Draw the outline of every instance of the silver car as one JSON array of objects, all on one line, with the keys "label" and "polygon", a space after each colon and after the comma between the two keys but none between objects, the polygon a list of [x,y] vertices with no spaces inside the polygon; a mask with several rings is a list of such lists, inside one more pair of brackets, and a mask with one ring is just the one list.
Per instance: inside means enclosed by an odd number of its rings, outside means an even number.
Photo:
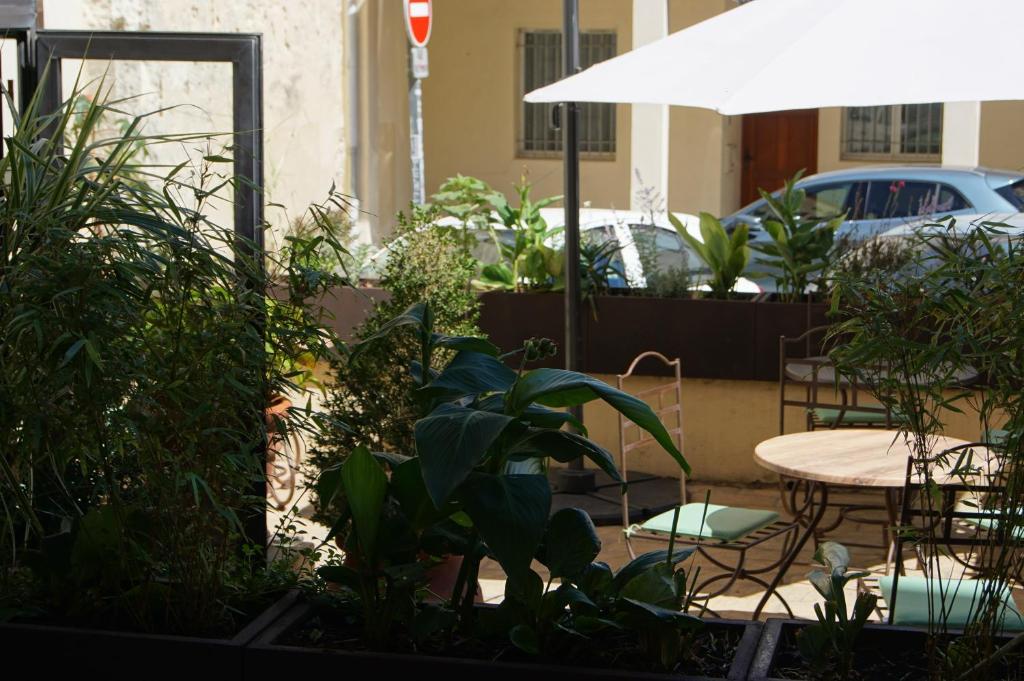
[{"label": "silver car", "polygon": [[[905,166],[855,168],[823,173],[803,178],[796,186],[806,191],[803,217],[826,219],[845,214],[846,218],[836,236],[861,240],[922,219],[957,215],[1018,212],[1024,210],[1024,173],[981,168]],[[761,222],[771,214],[768,203],[762,199],[750,204],[722,221],[727,230],[742,222],[748,225],[752,242],[769,239]]]}]

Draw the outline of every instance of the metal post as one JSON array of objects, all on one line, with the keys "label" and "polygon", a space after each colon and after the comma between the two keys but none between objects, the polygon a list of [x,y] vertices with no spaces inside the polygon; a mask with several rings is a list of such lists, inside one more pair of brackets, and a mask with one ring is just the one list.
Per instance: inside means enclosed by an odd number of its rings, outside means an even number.
[{"label": "metal post", "polygon": [[[410,118],[410,146],[412,181],[412,201],[419,206],[425,203],[425,188],[423,144],[422,88],[420,78],[410,74],[409,104]],[[413,55],[410,51],[410,61]]]},{"label": "metal post", "polygon": [[[566,102],[563,116],[565,244],[565,351],[566,369],[573,371],[582,371],[582,334],[580,312],[579,243],[579,103]],[[579,0],[563,0],[563,57],[564,75],[569,76],[579,72]],[[581,458],[570,462],[569,467],[558,471],[557,484],[560,491],[572,493],[584,493],[594,490],[595,480],[593,471],[585,470]],[[583,421],[583,407],[574,407],[571,411],[578,420]]]}]

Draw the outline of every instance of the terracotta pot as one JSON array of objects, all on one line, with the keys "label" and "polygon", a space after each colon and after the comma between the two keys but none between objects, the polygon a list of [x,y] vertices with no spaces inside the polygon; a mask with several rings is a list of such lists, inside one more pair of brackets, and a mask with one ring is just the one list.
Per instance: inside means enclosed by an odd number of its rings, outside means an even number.
[{"label": "terracotta pot", "polygon": [[288,410],[292,406],[292,402],[286,397],[281,395],[276,395],[271,398],[270,404],[264,410],[267,428],[271,433],[276,432],[278,418],[283,420]]},{"label": "terracotta pot", "polygon": [[[460,555],[447,555],[438,563],[428,570],[426,574],[428,593],[424,599],[428,602],[440,602],[451,597],[464,557]],[[350,554],[345,554],[343,564],[350,568],[358,570],[361,564],[358,558]],[[478,581],[476,588],[476,594],[474,600],[478,602],[483,602],[482,590]],[[330,585],[328,590],[333,590]]]}]

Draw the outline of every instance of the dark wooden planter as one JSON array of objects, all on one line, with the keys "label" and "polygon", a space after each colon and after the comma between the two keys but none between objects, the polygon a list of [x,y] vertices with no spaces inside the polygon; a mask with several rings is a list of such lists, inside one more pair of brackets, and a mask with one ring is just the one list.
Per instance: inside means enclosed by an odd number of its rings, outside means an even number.
[{"label": "dark wooden planter", "polygon": [[[636,355],[648,350],[656,350],[671,358],[680,357],[684,377],[778,381],[779,336],[795,337],[812,327],[825,324],[826,305],[820,304],[647,298],[634,296],[603,296],[596,299],[596,317],[589,304],[584,307],[584,370],[591,373],[622,373]],[[564,340],[564,298],[558,293],[526,294],[494,292],[482,295],[480,327],[501,349],[515,348],[527,339],[536,336],[552,338],[561,346]],[[639,368],[639,373],[664,371],[655,362]],[[545,366],[560,367],[565,365],[561,352]]]},{"label": "dark wooden planter", "polygon": [[0,635],[7,665],[13,670],[25,663],[39,678],[94,678],[108,680],[167,679],[176,681],[195,678],[226,680],[242,678],[244,647],[261,632],[291,608],[297,600],[298,592],[291,592],[282,597],[231,638],[217,639],[120,631],[112,631],[12,622],[0,623]]},{"label": "dark wooden planter", "polygon": [[[645,680],[654,681],[715,681],[711,678],[543,664],[500,662],[423,655],[393,654],[311,648],[283,644],[279,642],[316,613],[309,604],[298,604],[257,637],[245,651],[245,678],[249,681],[278,681],[300,669],[304,677],[333,677],[340,673],[351,679],[434,678],[497,681],[522,681],[526,679],[558,679],[562,681],[584,681],[592,679],[607,681]],[[745,679],[760,635],[761,623],[707,619],[711,626],[743,628],[743,634],[727,679],[733,681]]]},{"label": "dark wooden planter", "polygon": [[[920,628],[879,624],[866,624],[857,641],[857,655],[860,659],[875,658],[890,651],[894,653],[910,651],[918,660],[924,660],[926,653],[927,631]],[[780,653],[795,636],[796,632],[813,622],[805,620],[770,619],[764,625],[748,677],[750,681],[783,681],[777,677],[771,675]],[[910,670],[893,669],[896,674],[893,678],[905,678],[901,672]],[[914,651],[920,651],[919,657]]]},{"label": "dark wooden planter", "polygon": [[[826,305],[820,304],[654,298],[610,294],[596,298],[596,315],[588,300],[583,306],[584,372],[612,374],[622,373],[636,355],[648,350],[656,350],[671,358],[680,357],[684,377],[744,380],[777,381],[779,336],[796,337],[809,328],[826,324]],[[524,293],[490,292],[481,295],[480,328],[499,347],[507,351],[521,346],[525,340],[536,337],[550,338],[558,344],[559,353],[538,366],[564,367],[563,349],[565,336],[564,297],[562,293]],[[324,307],[335,316],[332,325],[346,341],[376,303],[388,295],[379,289],[366,288],[356,290],[340,289],[323,300]],[[653,362],[639,368],[639,374],[665,371]]]}]

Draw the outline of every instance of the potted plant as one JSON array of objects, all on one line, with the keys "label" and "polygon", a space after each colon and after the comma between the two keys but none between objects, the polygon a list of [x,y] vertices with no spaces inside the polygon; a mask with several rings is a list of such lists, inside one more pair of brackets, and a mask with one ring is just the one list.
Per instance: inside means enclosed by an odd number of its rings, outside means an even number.
[{"label": "potted plant", "polygon": [[[610,454],[581,434],[586,432],[569,413],[551,409],[600,398],[649,431],[685,471],[689,467],[648,405],[588,376],[555,369],[526,370],[527,364],[551,355],[551,341],[534,339],[518,352],[518,371],[508,367],[496,347],[481,338],[445,335],[434,330],[430,306],[415,304],[353,350],[355,359],[391,334],[405,328],[419,341],[420,353],[411,370],[422,387],[417,392],[428,408],[415,426],[415,452],[375,455],[363,446],[353,449],[339,466],[324,471],[317,483],[320,497],[342,511],[331,527],[355,559],[320,568],[320,575],[341,590],[296,607],[249,648],[249,669],[266,675],[295,664],[395,671],[429,669],[448,674],[486,673],[506,677],[530,672],[555,673],[553,659],[583,665],[611,665],[617,653],[631,658],[632,670],[614,671],[557,667],[558,674],[572,678],[626,678],[639,672],[677,671],[689,663],[693,678],[707,675],[698,663],[722,646],[714,677],[743,678],[756,633],[748,624],[706,623],[684,612],[692,583],[678,566],[690,552],[670,550],[645,554],[616,573],[594,560],[601,546],[588,515],[572,508],[550,516],[551,490],[543,470],[547,457],[563,462],[583,455],[621,481]],[[504,602],[492,608],[477,605],[475,584],[481,561],[488,555],[498,562],[508,577]],[[461,555],[462,560],[454,587],[428,604],[423,597],[432,556]],[[535,559],[547,568],[547,582],[531,567]],[[438,364],[440,350],[455,351],[454,358]],[[578,433],[561,429],[572,424]]]}]

